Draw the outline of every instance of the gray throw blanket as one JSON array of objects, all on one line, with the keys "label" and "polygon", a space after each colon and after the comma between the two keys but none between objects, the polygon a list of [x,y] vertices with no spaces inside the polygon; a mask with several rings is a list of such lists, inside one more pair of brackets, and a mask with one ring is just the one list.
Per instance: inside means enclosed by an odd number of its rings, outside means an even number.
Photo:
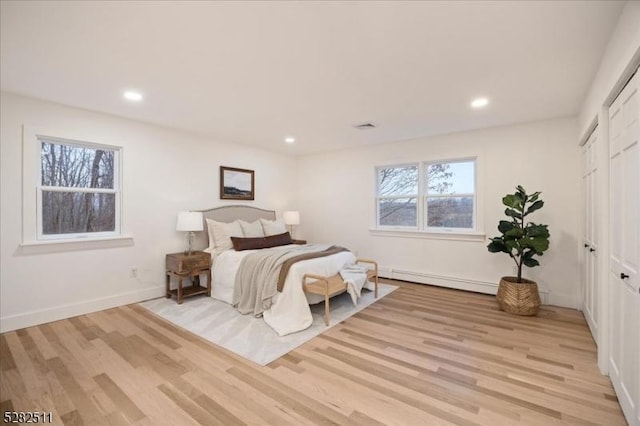
[{"label": "gray throw blanket", "polygon": [[[274,297],[278,291],[278,284],[281,269],[284,263],[298,256],[302,261],[314,257],[328,256],[340,251],[346,251],[346,249],[326,244],[309,244],[289,248],[279,248],[263,249],[245,256],[241,262],[235,278],[233,300],[233,304],[242,315],[252,313],[256,316],[261,316],[263,312],[271,307]],[[310,256],[311,253],[317,253],[317,256]]]}]

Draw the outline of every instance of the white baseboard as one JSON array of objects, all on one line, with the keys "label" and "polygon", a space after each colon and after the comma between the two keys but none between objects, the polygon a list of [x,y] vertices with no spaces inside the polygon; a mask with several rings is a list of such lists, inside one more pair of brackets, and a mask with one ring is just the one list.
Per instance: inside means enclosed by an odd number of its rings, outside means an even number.
[{"label": "white baseboard", "polygon": [[0,332],[5,332],[46,323],[59,320],[125,305],[163,296],[165,292],[164,286],[160,287],[152,287],[140,290],[133,291],[99,299],[94,299],[56,307],[9,316],[0,317]]},{"label": "white baseboard", "polygon": [[[99,299],[94,299],[66,305],[9,316],[0,317],[0,332],[5,332],[46,323],[138,302],[164,296],[165,290],[163,286],[158,286],[134,291]],[[497,283],[412,271],[401,270],[387,267],[379,267],[379,273],[380,277],[438,286],[495,295],[498,287]],[[552,293],[548,289],[539,288],[542,303],[572,308],[576,308],[576,301],[574,297]]]},{"label": "white baseboard", "polygon": [[[421,272],[401,270],[387,267],[379,267],[379,276],[381,277],[437,286],[494,295],[497,293],[498,283],[489,282],[448,276],[444,276]],[[553,300],[548,289],[538,287],[542,304],[552,304],[562,306],[574,307],[567,305],[561,305]]]}]

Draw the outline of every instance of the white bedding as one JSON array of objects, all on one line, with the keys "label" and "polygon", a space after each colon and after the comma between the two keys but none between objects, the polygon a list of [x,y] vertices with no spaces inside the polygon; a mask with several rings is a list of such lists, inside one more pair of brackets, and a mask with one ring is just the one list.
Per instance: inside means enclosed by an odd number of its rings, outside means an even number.
[{"label": "white bedding", "polygon": [[[270,309],[264,312],[263,320],[281,336],[306,329],[312,322],[312,316],[308,305],[324,301],[323,295],[305,294],[302,287],[302,278],[305,273],[311,273],[328,276],[336,274],[346,264],[355,263],[355,256],[350,252],[341,252],[334,255],[297,262],[292,265],[287,276],[282,292],[278,293]],[[241,251],[227,250],[215,256],[212,275],[212,297],[230,304],[232,303],[236,273],[244,256],[256,251],[252,250]],[[285,248],[290,246],[281,246]]]}]

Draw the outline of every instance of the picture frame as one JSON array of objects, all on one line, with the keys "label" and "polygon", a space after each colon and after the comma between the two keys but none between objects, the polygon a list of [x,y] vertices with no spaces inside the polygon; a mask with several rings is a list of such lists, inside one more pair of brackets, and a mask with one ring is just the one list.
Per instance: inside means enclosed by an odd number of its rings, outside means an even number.
[{"label": "picture frame", "polygon": [[243,200],[254,200],[255,196],[255,172],[251,170],[224,166],[220,166],[220,199]]}]

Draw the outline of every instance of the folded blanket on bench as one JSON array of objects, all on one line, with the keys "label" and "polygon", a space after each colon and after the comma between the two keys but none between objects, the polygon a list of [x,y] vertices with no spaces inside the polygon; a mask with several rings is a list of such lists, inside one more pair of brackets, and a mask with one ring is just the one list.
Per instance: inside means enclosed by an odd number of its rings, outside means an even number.
[{"label": "folded blanket on bench", "polygon": [[356,305],[358,300],[361,295],[361,291],[367,280],[367,270],[364,266],[358,265],[347,265],[338,272],[347,286],[347,291],[351,297],[353,304]]}]

